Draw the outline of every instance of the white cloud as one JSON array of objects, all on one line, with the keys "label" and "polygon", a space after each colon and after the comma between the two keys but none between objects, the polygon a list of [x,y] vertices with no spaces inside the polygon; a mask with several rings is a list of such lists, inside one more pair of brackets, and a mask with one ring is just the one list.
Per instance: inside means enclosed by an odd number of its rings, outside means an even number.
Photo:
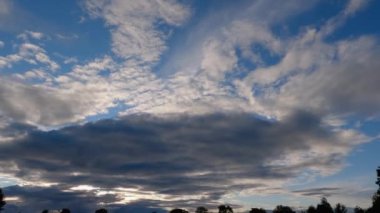
[{"label": "white cloud", "polygon": [[112,45],[113,51],[118,55],[126,59],[136,59],[142,62],[153,62],[157,61],[162,53],[166,48],[165,41],[168,36],[168,32],[163,32],[159,29],[161,25],[177,26],[184,22],[189,15],[189,10],[185,6],[174,0],[167,1],[157,0],[129,1],[118,0],[108,1],[98,1],[88,0],[85,5],[88,12],[94,17],[100,17],[104,19],[107,25],[111,27]]},{"label": "white cloud", "polygon": [[354,14],[360,10],[367,6],[370,1],[371,0],[350,0],[346,7],[345,11],[344,9],[344,14],[349,16]]},{"label": "white cloud", "polygon": [[26,42],[19,45],[17,53],[10,54],[5,56],[0,56],[0,68],[5,67],[12,67],[12,65],[18,62],[23,61],[27,62],[27,63],[35,65],[39,63],[45,65],[47,65],[49,71],[55,71],[59,69],[60,68],[59,64],[52,60],[47,54],[46,50],[45,50],[41,47],[32,43],[30,43]]},{"label": "white cloud", "polygon": [[25,31],[17,36],[17,38],[21,39],[26,42],[28,42],[30,38],[31,39],[40,40],[43,38],[47,37],[47,36],[40,32],[25,30],[27,31]]},{"label": "white cloud", "polygon": [[0,41],[0,49],[4,47],[5,45],[6,44],[2,41]]}]

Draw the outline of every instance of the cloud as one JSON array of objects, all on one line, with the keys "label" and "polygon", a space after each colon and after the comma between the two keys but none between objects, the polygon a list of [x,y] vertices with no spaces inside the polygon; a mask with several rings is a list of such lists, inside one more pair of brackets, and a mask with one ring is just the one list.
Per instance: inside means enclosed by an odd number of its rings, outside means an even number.
[{"label": "cloud", "polygon": [[123,1],[119,0],[107,1],[95,1],[89,0],[85,2],[85,8],[92,17],[100,17],[104,19],[106,24],[111,28],[112,42],[112,50],[119,56],[126,59],[134,59],[143,63],[156,62],[162,53],[166,48],[165,41],[168,36],[169,32],[162,32],[162,28],[166,26],[179,26],[186,20],[189,15],[189,8],[174,0],[168,1],[155,0],[133,1]]},{"label": "cloud", "polygon": [[0,49],[4,47],[5,45],[6,44],[2,41],[0,41]]},{"label": "cloud", "polygon": [[40,32],[35,31],[31,31],[27,30],[26,31],[18,35],[17,38],[21,39],[26,42],[30,41],[28,40],[30,39],[41,40],[42,38],[47,37],[47,36]]},{"label": "cloud", "polygon": [[79,109],[77,103],[78,99],[73,94],[61,92],[53,89],[27,85],[4,79],[0,79],[0,112],[2,116],[5,116],[17,122],[27,123],[41,125],[58,125],[64,123],[69,123],[78,119],[78,115],[77,113]]},{"label": "cloud", "polygon": [[13,197],[18,198],[14,201],[9,201],[5,208],[6,212],[20,212],[20,211],[28,213],[36,212],[40,212],[45,209],[52,210],[59,210],[64,208],[68,208],[77,212],[93,212],[97,209],[103,206],[101,203],[106,203],[109,201],[117,201],[118,199],[112,195],[108,195],[98,196],[94,193],[70,192],[62,191],[58,188],[52,187],[47,188],[36,186],[12,186],[4,188],[4,193],[9,197]]},{"label": "cloud", "polygon": [[329,197],[334,194],[339,193],[340,188],[329,187],[325,187],[323,188],[315,188],[299,190],[292,191],[293,193],[297,193],[302,195],[305,196],[310,196],[325,197]]},{"label": "cloud", "polygon": [[[245,79],[245,84],[250,90],[255,84],[259,91],[261,86],[268,89],[261,90],[261,96],[253,96],[257,103],[262,104],[267,113],[278,116],[299,107],[321,113],[323,115],[334,115],[338,116],[357,115],[364,117],[378,116],[379,99],[375,92],[379,89],[376,82],[379,76],[376,68],[379,64],[375,58],[379,56],[379,42],[373,37],[364,36],[356,39],[345,40],[329,45],[320,42],[319,40],[313,41],[308,45],[302,46],[296,46],[288,51],[280,63],[269,67],[258,69]],[[246,91],[248,97],[254,94],[254,92]],[[241,93],[245,92],[241,89]]]},{"label": "cloud", "polygon": [[47,54],[46,50],[39,46],[32,43],[26,42],[25,42],[18,45],[18,52],[4,56],[0,56],[0,68],[4,68],[5,67],[10,68],[16,63],[24,61],[32,65],[42,64],[47,66],[48,70],[48,72],[56,71],[60,68],[59,64],[52,60]]},{"label": "cloud", "polygon": [[183,201],[185,206],[190,206],[191,201],[201,201],[207,204],[220,200],[224,196],[235,191],[256,190],[263,192],[283,187],[283,184],[305,171],[312,171],[318,174],[327,175],[340,170],[344,164],[344,158],[356,144],[364,143],[370,139],[356,132],[347,133],[327,129],[317,116],[303,112],[298,112],[281,122],[263,120],[247,114],[216,114],[201,116],[172,116],[163,118],[150,115],[139,115],[129,116],[114,120],[104,120],[79,126],[74,126],[48,132],[32,129],[23,138],[0,144],[0,157],[2,165],[10,165],[2,168],[0,172],[12,175],[25,184],[48,183],[57,185],[60,189],[72,191],[74,186],[87,185],[97,188],[101,191],[113,191],[118,194],[128,193],[132,199],[125,202],[147,199],[150,200]]},{"label": "cloud", "polygon": [[350,0],[346,7],[345,11],[344,9],[344,14],[347,15],[352,15],[361,10],[369,4],[370,0]]}]

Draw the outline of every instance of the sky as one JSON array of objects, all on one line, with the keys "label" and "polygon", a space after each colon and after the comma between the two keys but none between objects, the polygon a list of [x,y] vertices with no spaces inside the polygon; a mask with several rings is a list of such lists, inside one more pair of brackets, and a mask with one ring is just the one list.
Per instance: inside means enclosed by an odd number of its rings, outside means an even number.
[{"label": "sky", "polygon": [[103,206],[114,212],[162,212],[175,208],[182,208],[192,211],[198,206],[205,206],[214,212],[219,204],[227,204],[241,212],[254,207],[272,209],[280,203],[297,209],[315,205],[325,196],[334,206],[338,201],[349,207],[370,207],[372,194],[377,190],[375,169],[380,165],[380,92],[380,1],[372,0],[286,0],[138,0],[64,0],[0,0],[0,184],[6,196],[8,212],[38,212],[43,209],[70,208],[76,212],[89,212]]}]

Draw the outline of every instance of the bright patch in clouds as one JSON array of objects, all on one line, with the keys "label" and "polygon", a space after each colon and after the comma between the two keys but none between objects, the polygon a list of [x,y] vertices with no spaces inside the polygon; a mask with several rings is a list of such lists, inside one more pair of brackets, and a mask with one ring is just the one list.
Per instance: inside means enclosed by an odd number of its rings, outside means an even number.
[{"label": "bright patch in clouds", "polygon": [[[252,203],[257,207],[273,208],[277,200],[296,206],[307,206],[316,202],[321,195],[349,205],[369,205],[372,184],[375,178],[373,172],[380,162],[376,159],[351,160],[357,155],[372,156],[378,147],[380,104],[380,72],[380,36],[377,11],[380,7],[377,1],[356,0],[327,2],[323,1],[273,0],[241,1],[205,1],[145,0],[141,1],[105,0],[64,1],[57,5],[40,1],[33,7],[24,1],[0,0],[0,184],[9,196],[9,203],[25,208],[32,206],[37,209],[69,207],[81,211],[91,210],[96,206],[106,206],[115,210],[160,211],[165,208],[184,207],[190,209],[203,204],[212,208],[223,202],[247,209]],[[363,181],[355,187],[344,184],[350,180]],[[354,193],[347,197],[347,187]],[[38,9],[37,5],[44,5],[45,10]],[[362,177],[373,176],[373,180]]]}]

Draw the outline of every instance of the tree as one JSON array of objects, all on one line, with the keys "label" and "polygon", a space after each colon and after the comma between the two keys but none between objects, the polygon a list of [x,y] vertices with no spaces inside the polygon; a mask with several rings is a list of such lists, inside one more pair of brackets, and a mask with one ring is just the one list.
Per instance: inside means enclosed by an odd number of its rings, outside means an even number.
[{"label": "tree", "polygon": [[61,213],[71,213],[70,209],[65,208],[61,210]]},{"label": "tree", "polygon": [[0,187],[0,211],[2,211],[4,206],[6,205],[6,202],[4,200],[4,195],[2,190]]},{"label": "tree", "polygon": [[317,213],[334,213],[333,209],[330,204],[324,196],[321,200],[321,203],[317,205]]},{"label": "tree", "polygon": [[102,208],[97,210],[96,209],[95,213],[108,213],[108,211],[106,209]]},{"label": "tree", "polygon": [[227,206],[225,205],[220,205],[219,207],[218,205],[219,213],[233,213],[233,211],[232,206],[231,208],[228,204]]},{"label": "tree", "polygon": [[306,212],[309,213],[317,213],[317,209],[313,206],[309,206]]},{"label": "tree", "polygon": [[252,208],[249,213],[266,213],[266,210],[265,210],[261,208],[260,209],[258,208]]},{"label": "tree", "polygon": [[188,213],[188,211],[181,209],[178,208],[171,210],[170,213]]},{"label": "tree", "polygon": [[365,212],[361,207],[357,206],[354,208],[354,213],[365,213]]},{"label": "tree", "polygon": [[289,206],[285,206],[279,205],[273,210],[273,213],[295,213]]},{"label": "tree", "polygon": [[199,207],[198,206],[195,212],[196,213],[208,213],[208,209],[202,206]]},{"label": "tree", "polygon": [[371,207],[365,212],[372,213],[376,213],[380,212],[380,189],[373,195],[372,200],[372,207]]},{"label": "tree", "polygon": [[334,212],[335,210],[335,213],[347,213],[347,210],[345,206],[339,203],[337,204],[336,205]]},{"label": "tree", "polygon": [[42,211],[42,213],[46,213],[50,212],[46,209]]}]

